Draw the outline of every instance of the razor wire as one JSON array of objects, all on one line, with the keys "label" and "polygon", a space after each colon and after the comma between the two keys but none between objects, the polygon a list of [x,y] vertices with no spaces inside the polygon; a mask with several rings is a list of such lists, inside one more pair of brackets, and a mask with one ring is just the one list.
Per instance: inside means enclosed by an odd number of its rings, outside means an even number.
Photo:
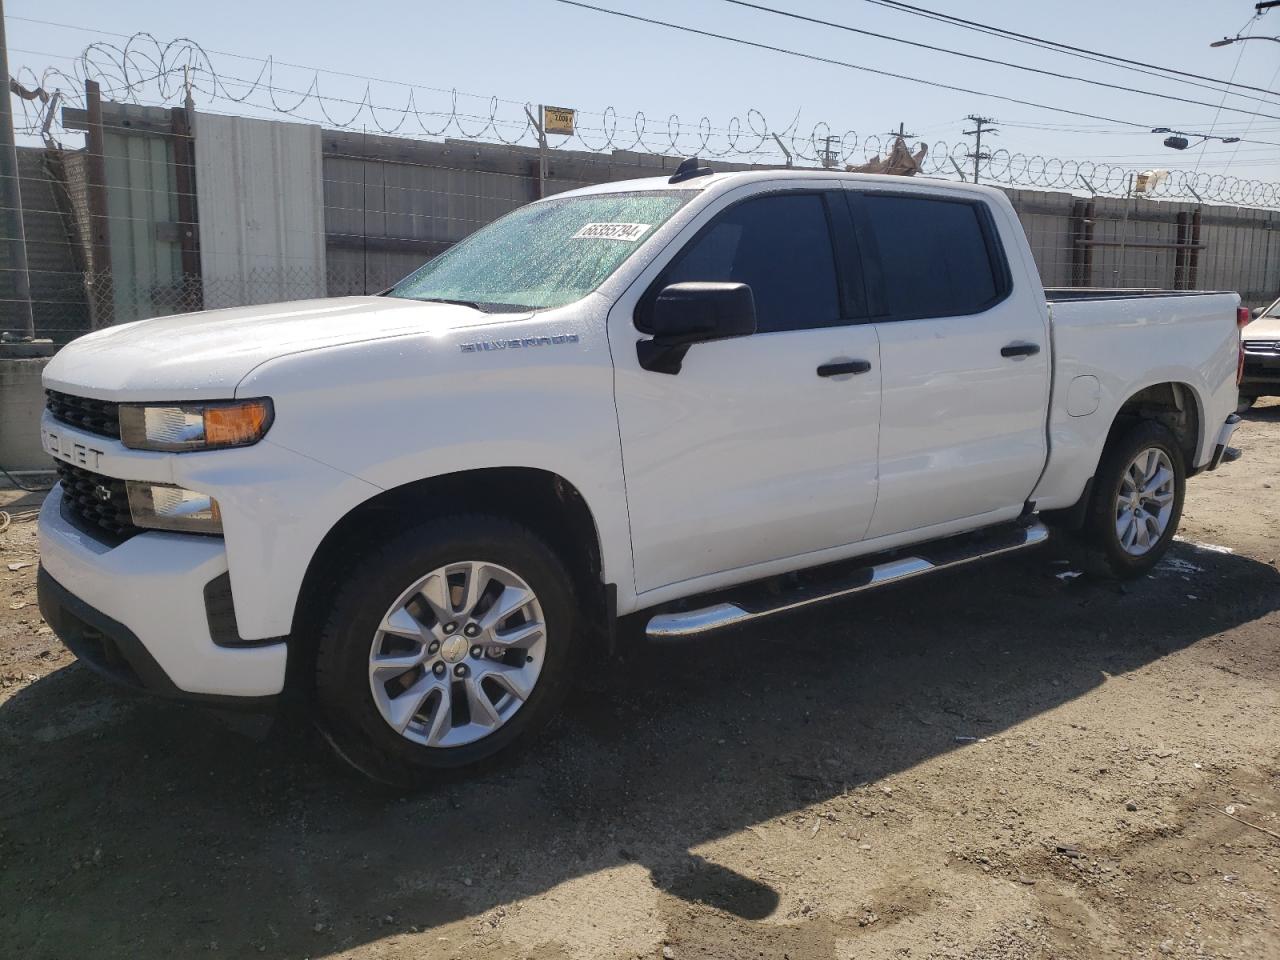
[{"label": "razor wire", "polygon": [[[540,140],[533,103],[289,64],[272,56],[258,59],[210,51],[188,37],[162,41],[148,33],[136,33],[121,44],[101,40],[86,46],[68,71],[52,66],[38,74],[26,66],[16,73],[19,82],[50,93],[43,101],[18,100],[24,118],[23,133],[48,133],[50,102],[83,107],[85,80],[94,80],[113,101],[147,105],[178,105],[188,100],[221,101],[336,129],[415,138],[449,137],[514,146],[535,146]],[[882,134],[860,136],[853,128],[838,130],[822,120],[804,130],[798,111],[783,127],[775,128],[755,107],[717,127],[707,115],[689,123],[675,113],[653,122],[641,111],[626,116],[610,106],[598,111],[577,110],[574,134],[545,136],[549,147],[603,154],[620,151],[655,155],[698,156],[712,161],[855,167],[888,155],[896,138]],[[980,180],[1011,187],[1078,192],[1111,197],[1131,195],[1140,167],[1011,151],[1002,147],[977,162]],[[1143,197],[1229,203],[1247,206],[1280,207],[1280,183],[1193,170],[1171,169],[1143,192]],[[926,141],[921,173],[947,179],[967,179],[973,168],[969,142]],[[344,97],[322,88],[322,75],[364,82],[362,93]],[[401,106],[377,102],[374,84],[408,91]],[[243,77],[219,68],[214,57],[233,58],[249,65]],[[302,83],[288,84],[276,76],[282,70],[310,72]]]}]

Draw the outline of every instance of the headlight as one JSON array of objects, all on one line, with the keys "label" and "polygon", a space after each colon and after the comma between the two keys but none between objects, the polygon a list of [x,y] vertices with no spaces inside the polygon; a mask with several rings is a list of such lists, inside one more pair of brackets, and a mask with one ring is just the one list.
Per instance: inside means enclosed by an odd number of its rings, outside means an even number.
[{"label": "headlight", "polygon": [[221,516],[217,502],[211,496],[173,485],[129,480],[126,484],[130,511],[134,524],[142,528],[206,534],[222,534]]},{"label": "headlight", "polygon": [[180,452],[250,445],[256,443],[265,435],[273,420],[273,408],[270,399],[261,399],[165,405],[123,404],[119,407],[121,441],[129,448],[161,451]]}]

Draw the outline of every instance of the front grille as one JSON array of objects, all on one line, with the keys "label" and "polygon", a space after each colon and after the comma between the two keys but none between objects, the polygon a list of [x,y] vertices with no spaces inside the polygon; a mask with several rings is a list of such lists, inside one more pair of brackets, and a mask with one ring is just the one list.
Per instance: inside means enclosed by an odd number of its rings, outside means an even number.
[{"label": "front grille", "polygon": [[133,524],[129,507],[125,481],[104,476],[58,460],[57,469],[63,488],[63,507],[76,520],[91,530],[105,533],[110,540],[119,542],[142,531]]},{"label": "front grille", "polygon": [[1243,349],[1249,353],[1272,353],[1270,354],[1280,353],[1280,341],[1270,340],[1247,340],[1243,341]]},{"label": "front grille", "polygon": [[120,439],[120,430],[117,403],[70,395],[52,390],[46,390],[46,407],[54,418],[69,425],[103,436],[115,439]]}]

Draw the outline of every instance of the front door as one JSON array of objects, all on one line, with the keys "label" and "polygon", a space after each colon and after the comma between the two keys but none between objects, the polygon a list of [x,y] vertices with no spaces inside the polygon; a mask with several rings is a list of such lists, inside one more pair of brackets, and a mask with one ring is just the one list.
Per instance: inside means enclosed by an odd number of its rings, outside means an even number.
[{"label": "front door", "polygon": [[[863,299],[858,284],[837,266],[856,262],[848,213],[838,189],[780,192],[774,183],[766,195],[751,187],[719,199],[690,223],[668,260],[656,263],[614,307],[609,324],[638,593],[708,576],[718,583],[751,578],[754,566],[852,543],[863,538],[875,506],[877,438],[880,409],[880,368],[875,325],[854,322]],[[645,300],[667,284],[685,281],[729,281],[749,284],[756,301],[758,332],[752,336],[692,346],[675,376],[647,371],[638,365],[634,344],[643,337]]]}]

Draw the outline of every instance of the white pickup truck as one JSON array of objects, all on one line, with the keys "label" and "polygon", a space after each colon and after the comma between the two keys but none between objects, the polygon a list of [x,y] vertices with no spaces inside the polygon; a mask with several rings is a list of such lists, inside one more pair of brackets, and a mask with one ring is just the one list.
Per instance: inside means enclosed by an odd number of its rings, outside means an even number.
[{"label": "white pickup truck", "polygon": [[1043,518],[1078,536],[1101,568],[1121,577],[1147,572],[1167,549],[1178,525],[1187,476],[1219,466],[1235,423],[1240,356],[1238,297],[1232,293],[1065,292],[1047,296],[1015,213],[1000,191],[973,185],[815,171],[715,173],[688,160],[672,177],[594,186],[534,202],[481,229],[383,294],[162,317],[97,331],[66,346],[47,367],[43,440],[62,477],[41,510],[41,612],[79,657],[115,678],[171,695],[249,702],[305,690],[326,733],[345,759],[378,778],[409,780],[478,761],[541,729],[563,700],[576,664],[593,649],[607,648],[622,616],[658,641],[689,639],[787,610],[1036,544],[1048,534]]}]

